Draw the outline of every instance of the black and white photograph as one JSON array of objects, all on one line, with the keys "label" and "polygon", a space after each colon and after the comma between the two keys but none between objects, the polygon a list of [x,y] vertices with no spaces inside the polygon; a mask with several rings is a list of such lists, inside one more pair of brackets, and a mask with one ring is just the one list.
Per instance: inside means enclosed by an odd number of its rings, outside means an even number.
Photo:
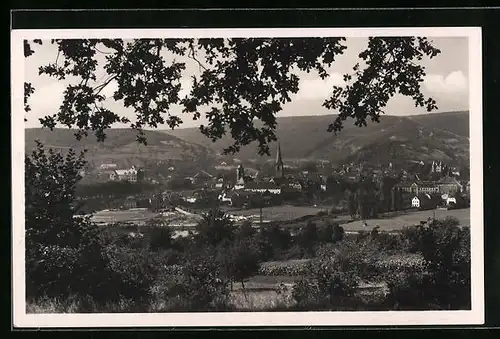
[{"label": "black and white photograph", "polygon": [[484,320],[481,28],[425,28],[175,29],[141,30],[12,30],[12,244],[14,325],[27,327],[204,326],[423,325],[481,324]]}]

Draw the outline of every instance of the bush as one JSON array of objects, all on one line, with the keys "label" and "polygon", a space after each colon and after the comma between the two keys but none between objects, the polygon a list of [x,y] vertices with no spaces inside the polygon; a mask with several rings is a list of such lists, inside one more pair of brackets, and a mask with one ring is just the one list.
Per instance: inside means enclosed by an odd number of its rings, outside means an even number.
[{"label": "bush", "polygon": [[254,237],[256,233],[256,229],[254,229],[251,222],[247,220],[245,220],[238,229],[236,233],[236,238],[241,239],[253,238]]},{"label": "bush", "polygon": [[78,249],[53,245],[48,246],[44,245],[39,245],[28,250],[26,261],[26,286],[28,298],[53,297],[67,297],[72,293],[77,293],[81,286],[75,286],[75,272],[78,268],[78,263],[80,260],[80,254]]},{"label": "bush", "polygon": [[107,292],[110,296],[114,295],[118,298],[122,298],[132,300],[139,305],[148,303],[151,299],[150,289],[157,277],[160,267],[157,257],[146,249],[136,249],[124,247],[108,246],[105,251],[111,271],[109,278],[109,288]]},{"label": "bush", "polygon": [[419,240],[420,236],[420,231],[418,227],[416,226],[413,226],[409,227],[404,227],[401,231],[401,236],[402,242],[404,245],[407,251],[411,253],[415,253],[419,250],[418,245]]},{"label": "bush", "polygon": [[171,248],[173,245],[172,237],[173,233],[171,228],[167,226],[152,226],[149,231],[149,248],[154,252]]},{"label": "bush", "polygon": [[316,308],[323,309],[327,306],[327,302],[324,298],[324,296],[317,283],[312,280],[303,279],[297,282],[294,286],[292,290],[292,297],[296,304],[296,306],[299,310],[304,309],[310,310]]},{"label": "bush", "polygon": [[182,265],[178,266],[171,266],[161,270],[158,280],[151,290],[156,300],[160,305],[158,311],[205,311],[224,310],[228,302],[229,293],[227,283],[223,278],[217,264],[214,251],[209,249],[205,249],[199,252],[194,252],[189,254]]},{"label": "bush", "polygon": [[334,243],[342,241],[344,238],[345,233],[344,228],[336,223],[333,227],[332,242]]},{"label": "bush", "polygon": [[259,247],[259,253],[261,253],[261,261],[269,260],[290,247],[292,240],[292,238],[289,231],[287,230],[280,229],[278,225],[273,225],[269,227],[262,227],[259,233],[255,234],[256,242]]},{"label": "bush", "polygon": [[283,250],[275,254],[273,257],[274,260],[284,260],[303,259],[311,257],[309,252],[298,244],[294,244],[289,248],[285,250]]},{"label": "bush", "polygon": [[333,240],[334,228],[333,230],[334,225],[329,222],[327,222],[325,226],[320,230],[319,235],[319,240],[322,242],[332,242]]},{"label": "bush", "polygon": [[37,148],[31,155],[25,157],[26,241],[26,295],[28,300],[44,298],[68,298],[69,296],[84,297],[90,296],[98,302],[108,301],[107,285],[110,274],[107,258],[103,254],[103,245],[97,228],[87,217],[76,217],[75,202],[75,187],[81,177],[78,173],[86,165],[82,154],[78,157],[72,149],[65,156],[50,149],[46,151],[41,143],[37,142]]},{"label": "bush", "polygon": [[386,298],[386,302],[388,306],[395,310],[414,310],[435,309],[439,309],[439,305],[430,303],[425,293],[425,289],[431,284],[431,277],[425,270],[419,271],[400,271],[394,270],[392,273],[387,275],[386,281],[389,293]]},{"label": "bush", "polygon": [[296,285],[293,290],[293,295],[298,307],[306,308],[335,309],[343,307],[355,300],[355,290],[361,280],[359,273],[360,258],[354,246],[345,244],[339,247],[330,245],[326,245],[320,248],[318,252],[318,257],[312,261],[308,267],[307,278]]},{"label": "bush", "polygon": [[42,242],[38,243],[32,242],[26,249],[26,295],[28,299],[51,298],[66,298],[70,296],[91,296],[97,302],[104,302],[108,300],[108,295],[103,291],[107,289],[107,278],[110,274],[107,258],[103,254],[103,246],[98,235],[98,229],[86,219],[74,218],[72,228],[80,233],[80,241],[79,245],[49,244]]},{"label": "bush", "polygon": [[448,218],[444,220],[436,220],[429,225],[418,226],[411,231],[405,231],[406,235],[411,235],[411,248],[420,253],[423,259],[425,269],[416,269],[401,273],[393,269],[387,273],[388,280],[391,284],[391,293],[389,297],[395,307],[407,308],[416,307],[422,307],[444,309],[470,309],[471,302],[470,287],[470,275],[471,271],[470,260],[470,233],[468,228],[462,228],[458,226],[458,220]]},{"label": "bush", "polygon": [[401,235],[397,234],[391,234],[384,232],[379,232],[374,236],[372,236],[372,239],[380,249],[380,250],[385,252],[389,254],[393,254],[406,252],[407,248],[406,244],[403,240]]},{"label": "bush", "polygon": [[315,245],[317,245],[319,238],[319,234],[318,229],[315,223],[309,220],[306,224],[306,226],[300,230],[300,233],[296,237],[296,241],[312,258],[315,254]]}]

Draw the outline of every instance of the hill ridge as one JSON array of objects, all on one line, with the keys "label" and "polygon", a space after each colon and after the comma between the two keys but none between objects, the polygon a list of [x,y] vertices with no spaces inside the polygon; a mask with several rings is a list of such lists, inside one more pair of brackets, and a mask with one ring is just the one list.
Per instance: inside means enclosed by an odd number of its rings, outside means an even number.
[{"label": "hill ridge", "polygon": [[[329,159],[335,162],[341,161],[371,143],[389,136],[390,131],[394,129],[396,134],[401,133],[400,127],[409,133],[419,128],[427,134],[438,133],[442,139],[458,139],[459,149],[461,154],[458,158],[468,157],[464,149],[468,147],[469,111],[451,111],[447,112],[410,115],[385,115],[380,119],[380,123],[371,122],[365,127],[357,127],[347,121],[343,130],[336,134],[327,132],[327,125],[334,120],[335,115],[313,115],[278,117],[277,131],[276,133],[282,147],[283,157],[290,159]],[[217,154],[232,141],[227,137],[214,143],[204,137],[196,127],[164,131],[163,132],[179,137],[190,142],[210,146]],[[243,147],[235,157],[243,159],[258,158],[255,143]],[[275,143],[271,143],[271,153],[274,153]],[[450,159],[446,156],[447,160],[453,161],[466,159]],[[401,125],[395,127],[396,122]]]}]

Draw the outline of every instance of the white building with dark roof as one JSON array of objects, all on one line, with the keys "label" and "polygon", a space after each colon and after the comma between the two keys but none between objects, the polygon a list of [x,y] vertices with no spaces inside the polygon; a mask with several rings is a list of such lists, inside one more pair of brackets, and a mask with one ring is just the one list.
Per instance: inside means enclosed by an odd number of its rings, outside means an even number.
[{"label": "white building with dark roof", "polygon": [[262,193],[268,192],[274,194],[280,194],[281,192],[281,187],[280,187],[273,183],[269,182],[247,182],[243,188],[245,192]]},{"label": "white building with dark roof", "polygon": [[117,169],[110,173],[110,180],[116,180],[133,182],[137,182],[137,180],[138,170],[134,167],[136,166],[133,166],[129,169]]}]

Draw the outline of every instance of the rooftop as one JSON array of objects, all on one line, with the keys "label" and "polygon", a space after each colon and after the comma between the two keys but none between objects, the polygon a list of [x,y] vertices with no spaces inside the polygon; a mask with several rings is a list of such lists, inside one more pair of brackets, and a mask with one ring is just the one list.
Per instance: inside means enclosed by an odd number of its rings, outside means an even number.
[{"label": "rooftop", "polygon": [[280,188],[276,185],[270,182],[249,182],[245,184],[245,189],[277,189]]}]

